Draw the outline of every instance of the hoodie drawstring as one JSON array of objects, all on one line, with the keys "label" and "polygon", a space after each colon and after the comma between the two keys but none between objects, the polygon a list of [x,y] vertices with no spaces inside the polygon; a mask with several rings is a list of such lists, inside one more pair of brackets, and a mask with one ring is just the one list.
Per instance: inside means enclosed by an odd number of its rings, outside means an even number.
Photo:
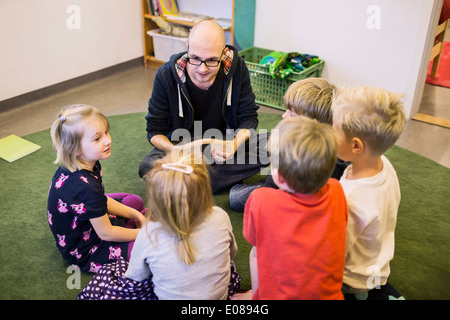
[{"label": "hoodie drawstring", "polygon": [[227,99],[227,106],[231,106],[231,102],[232,90],[232,80],[231,78],[228,92]]},{"label": "hoodie drawstring", "polygon": [[180,88],[179,84],[177,84],[178,92],[178,96],[179,112],[179,117],[183,118],[184,117],[182,104],[181,97]]}]

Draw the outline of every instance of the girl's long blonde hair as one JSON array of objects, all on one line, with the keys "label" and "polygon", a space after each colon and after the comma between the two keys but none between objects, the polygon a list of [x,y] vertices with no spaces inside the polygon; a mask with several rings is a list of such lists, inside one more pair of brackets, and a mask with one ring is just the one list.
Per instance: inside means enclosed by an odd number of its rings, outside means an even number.
[{"label": "girl's long blonde hair", "polygon": [[[180,261],[188,265],[195,262],[195,249],[192,245],[190,239],[191,234],[195,227],[200,224],[205,216],[211,212],[214,203],[207,170],[205,164],[198,161],[194,161],[191,157],[179,159],[174,165],[169,155],[161,159],[155,161],[153,169],[143,177],[146,182],[148,214],[146,218],[150,221],[161,223],[165,231],[175,236],[178,242],[177,247],[178,254]],[[163,164],[169,164],[183,168],[188,168],[192,167],[192,172],[188,173],[167,168]]]}]

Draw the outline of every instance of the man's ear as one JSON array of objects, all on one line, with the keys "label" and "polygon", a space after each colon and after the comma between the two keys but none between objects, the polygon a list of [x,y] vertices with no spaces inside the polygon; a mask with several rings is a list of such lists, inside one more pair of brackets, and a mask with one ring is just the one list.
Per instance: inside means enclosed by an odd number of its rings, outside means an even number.
[{"label": "man's ear", "polygon": [[360,154],[364,151],[365,147],[365,145],[363,141],[359,138],[356,137],[352,138],[352,152],[355,154]]}]

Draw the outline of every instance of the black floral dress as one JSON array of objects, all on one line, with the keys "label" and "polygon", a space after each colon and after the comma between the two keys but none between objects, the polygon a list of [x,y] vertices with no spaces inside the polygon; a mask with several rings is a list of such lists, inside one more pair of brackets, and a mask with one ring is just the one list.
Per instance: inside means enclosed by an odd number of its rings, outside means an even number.
[{"label": "black floral dress", "polygon": [[[65,260],[70,264],[79,266],[82,271],[96,272],[105,263],[116,261],[120,256],[127,257],[128,251],[128,242],[108,242],[100,239],[89,220],[107,214],[107,202],[102,181],[102,172],[100,164],[97,160],[93,171],[85,170],[80,170],[72,173],[61,167],[56,170],[49,188],[47,214],[50,228],[54,236],[57,248]],[[122,226],[126,223],[125,219],[113,216],[109,216],[112,224]]]}]

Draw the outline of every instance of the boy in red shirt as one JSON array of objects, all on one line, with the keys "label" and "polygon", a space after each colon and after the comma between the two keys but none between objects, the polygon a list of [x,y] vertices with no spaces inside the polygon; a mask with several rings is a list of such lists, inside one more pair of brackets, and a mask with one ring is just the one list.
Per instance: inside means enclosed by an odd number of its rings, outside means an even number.
[{"label": "boy in red shirt", "polygon": [[341,290],[344,266],[347,217],[347,206],[344,193],[338,181],[330,178],[336,163],[337,140],[331,126],[300,116],[282,120],[271,134],[270,143],[272,177],[279,189],[261,187],[251,194],[245,206],[243,233],[245,238],[253,247],[250,254],[250,265],[253,299],[344,299]]}]

